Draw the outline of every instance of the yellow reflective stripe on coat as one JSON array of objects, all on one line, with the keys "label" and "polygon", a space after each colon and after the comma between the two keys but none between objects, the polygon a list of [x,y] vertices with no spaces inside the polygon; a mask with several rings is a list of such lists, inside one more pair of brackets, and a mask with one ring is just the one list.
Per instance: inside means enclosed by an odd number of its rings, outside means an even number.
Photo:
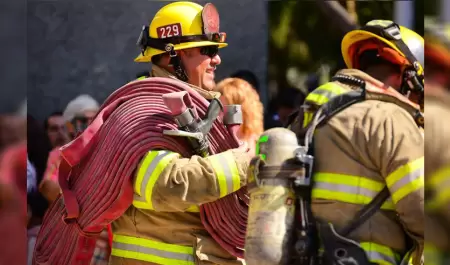
[{"label": "yellow reflective stripe on coat", "polygon": [[[361,245],[360,246],[365,252],[369,261],[379,265],[395,265],[399,264],[401,260],[401,256],[393,251],[391,248],[378,244],[370,242],[363,242],[359,244]],[[324,249],[322,248],[321,247],[319,251],[323,253]]]},{"label": "yellow reflective stripe on coat", "polygon": [[[359,204],[364,205],[370,203],[380,191],[384,188],[385,184],[364,177],[332,173],[326,173],[318,172],[313,175],[314,185],[312,192],[312,198],[333,200],[348,203]],[[380,207],[385,210],[395,210],[394,205],[391,200],[388,200]]]},{"label": "yellow reflective stripe on coat", "polygon": [[431,198],[427,199],[427,206],[430,210],[438,208],[443,206],[450,202],[450,167],[443,167],[431,175],[427,180],[427,188],[433,190],[434,196]]},{"label": "yellow reflective stripe on coat", "polygon": [[332,82],[329,82],[319,87],[308,94],[305,100],[307,102],[311,102],[317,105],[322,105],[329,101],[329,99],[346,92],[345,88],[344,88],[337,84]]},{"label": "yellow reflective stripe on coat", "polygon": [[193,205],[189,207],[184,211],[189,212],[200,212],[199,206],[195,205]]},{"label": "yellow reflective stripe on coat", "polygon": [[119,235],[115,234],[113,237],[113,243],[111,253],[111,255],[124,258],[132,259],[164,265],[194,265],[195,263],[193,247],[182,246],[164,243],[152,240],[141,238]]},{"label": "yellow reflective stripe on coat", "polygon": [[221,198],[233,192],[237,191],[240,187],[240,178],[239,173],[234,157],[230,151],[208,157],[207,158],[211,163],[215,171],[218,182],[220,194],[220,198]]},{"label": "yellow reflective stripe on coat", "polygon": [[363,242],[359,244],[365,251],[370,262],[372,262],[381,265],[395,265],[399,264],[401,260],[401,256],[393,251],[391,248],[379,244],[368,242]]},{"label": "yellow reflective stripe on coat", "polygon": [[386,178],[386,182],[391,194],[392,201],[396,204],[397,203],[406,196],[416,191],[424,186],[424,156],[418,159],[407,164],[402,166],[393,172]]},{"label": "yellow reflective stripe on coat", "polygon": [[[307,95],[306,99],[305,100],[306,104],[311,103],[316,104],[314,105],[320,106],[326,103],[332,98],[338,95],[342,94],[346,92],[346,90],[340,86],[332,82],[329,82],[319,87]],[[313,117],[314,113],[309,111],[304,111],[303,127],[307,127],[307,126],[311,121]]]},{"label": "yellow reflective stripe on coat", "polygon": [[145,156],[141,162],[138,168],[137,172],[137,176],[134,183],[134,196],[133,205],[138,208],[145,209],[153,209],[152,200],[152,195],[154,186],[160,174],[175,157],[179,157],[179,154],[168,151],[162,150],[160,151],[149,151]]}]

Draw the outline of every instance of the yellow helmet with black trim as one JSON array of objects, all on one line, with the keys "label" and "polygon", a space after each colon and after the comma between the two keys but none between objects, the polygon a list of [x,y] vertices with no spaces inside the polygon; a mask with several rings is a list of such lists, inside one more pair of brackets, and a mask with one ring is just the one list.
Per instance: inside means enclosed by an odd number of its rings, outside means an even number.
[{"label": "yellow helmet with black trim", "polygon": [[191,48],[209,46],[215,45],[221,48],[228,46],[225,42],[226,34],[219,31],[219,15],[217,10],[210,2],[203,7],[201,5],[191,2],[182,1],[168,4],[160,9],[154,17],[149,26],[144,26],[138,41],[141,50],[141,54],[135,58],[135,62],[150,62],[153,56],[174,50],[174,51]]},{"label": "yellow helmet with black trim", "polygon": [[[424,77],[424,39],[417,33],[405,27],[398,25],[392,21],[386,20],[372,20],[359,29],[348,32],[344,37],[341,44],[341,49],[344,60],[348,68],[357,68],[358,60],[358,56],[365,50],[379,48],[381,57],[393,63],[403,66],[412,66],[420,77]],[[387,49],[380,47],[374,47],[375,44],[369,40],[376,40],[385,44]]]}]

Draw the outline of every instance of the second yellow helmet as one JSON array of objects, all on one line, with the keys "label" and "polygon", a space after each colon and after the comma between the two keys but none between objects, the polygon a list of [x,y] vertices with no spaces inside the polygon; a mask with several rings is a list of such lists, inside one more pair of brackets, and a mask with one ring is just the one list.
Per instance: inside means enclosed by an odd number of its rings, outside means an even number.
[{"label": "second yellow helmet", "polygon": [[360,29],[348,32],[344,37],[341,44],[342,56],[348,68],[354,68],[357,60],[358,60],[356,51],[369,42],[364,42],[367,40],[374,39],[380,41],[397,53],[394,56],[394,60],[397,60],[399,64],[409,64],[415,68],[418,75],[423,76],[424,72],[424,39],[417,33],[405,27],[397,25],[393,21],[385,20],[372,20]]}]

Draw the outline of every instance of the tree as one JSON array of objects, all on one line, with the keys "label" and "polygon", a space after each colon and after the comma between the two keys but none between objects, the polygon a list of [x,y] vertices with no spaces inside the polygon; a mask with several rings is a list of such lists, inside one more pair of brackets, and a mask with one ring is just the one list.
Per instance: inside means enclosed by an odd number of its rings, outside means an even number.
[{"label": "tree", "polygon": [[[269,1],[269,80],[276,84],[275,90],[293,86],[303,90],[303,81],[306,75],[315,72],[323,65],[327,65],[333,68],[341,68],[345,67],[341,57],[340,45],[344,32],[340,29],[335,16],[324,13],[316,1]],[[354,1],[340,0],[339,2],[344,8],[356,11],[352,18],[357,18],[357,22],[362,25],[373,19],[393,19],[394,1]],[[423,9],[424,0],[415,0],[416,17],[422,18],[424,13],[436,12],[436,0],[427,0],[427,7]],[[416,30],[420,33],[420,27],[423,32],[423,19],[416,20]]]}]

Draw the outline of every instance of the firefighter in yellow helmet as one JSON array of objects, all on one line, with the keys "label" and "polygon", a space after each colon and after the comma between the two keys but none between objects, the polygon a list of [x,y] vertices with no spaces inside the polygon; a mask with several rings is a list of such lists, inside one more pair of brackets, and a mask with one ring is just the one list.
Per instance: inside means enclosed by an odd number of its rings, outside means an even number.
[{"label": "firefighter in yellow helmet", "polygon": [[[312,175],[311,208],[314,218],[333,224],[337,232],[354,220],[359,219],[358,213],[384,190],[387,198],[367,221],[353,228],[347,237],[358,243],[372,264],[389,265],[406,264],[411,258],[414,265],[421,264],[424,240],[424,142],[422,130],[424,118],[420,108],[423,104],[424,64],[424,41],[421,36],[409,29],[387,20],[373,20],[360,28],[347,33],[342,41],[342,54],[348,69],[339,70],[330,83],[323,84],[308,95],[300,111],[293,115],[289,127],[302,139],[308,129],[323,121],[316,129],[313,137],[314,171]],[[321,112],[331,116],[322,120],[316,119],[317,110],[326,104],[329,111]]]},{"label": "firefighter in yellow helmet", "polygon": [[[139,190],[150,191],[150,205],[137,201],[117,220],[112,223],[113,233],[113,242],[110,265],[173,264],[243,264],[242,260],[228,253],[206,231],[200,218],[199,205],[214,201],[234,191],[245,183],[247,166],[250,158],[246,146],[206,157],[196,156],[185,158],[169,150],[151,150],[144,156],[135,172],[134,189]],[[219,15],[213,4],[203,6],[190,2],[175,2],[164,6],[155,15],[149,26],[144,26],[138,41],[142,52],[134,61],[139,62],[152,62],[150,77],[163,77],[176,79],[187,84],[207,99],[218,98],[220,94],[212,91],[215,86],[214,71],[221,61],[217,50],[226,46],[224,33],[219,32]],[[186,207],[189,201],[197,204]]]},{"label": "firefighter in yellow helmet", "polygon": [[135,58],[135,62],[145,63],[152,62],[152,67],[151,76],[173,77],[190,84],[208,91],[212,91],[215,86],[214,80],[216,67],[221,63],[221,57],[218,55],[219,49],[227,46],[226,39],[226,33],[219,31],[219,15],[215,7],[211,4],[206,5],[206,12],[203,12],[203,7],[195,3],[189,2],[176,2],[165,6],[158,11],[149,26],[144,26],[137,44],[141,47],[141,54]]},{"label": "firefighter in yellow helmet", "polygon": [[427,194],[425,207],[427,214],[426,229],[427,233],[425,245],[425,259],[427,265],[448,264],[450,261],[450,229],[447,228],[450,221],[450,201],[447,195],[450,191],[449,178],[450,180],[450,126],[441,120],[450,114],[450,25],[445,25],[428,17],[425,21],[425,58],[427,65],[427,81],[425,85],[425,97],[427,116],[427,127],[425,137],[425,154],[427,158],[425,165],[425,187]]}]

